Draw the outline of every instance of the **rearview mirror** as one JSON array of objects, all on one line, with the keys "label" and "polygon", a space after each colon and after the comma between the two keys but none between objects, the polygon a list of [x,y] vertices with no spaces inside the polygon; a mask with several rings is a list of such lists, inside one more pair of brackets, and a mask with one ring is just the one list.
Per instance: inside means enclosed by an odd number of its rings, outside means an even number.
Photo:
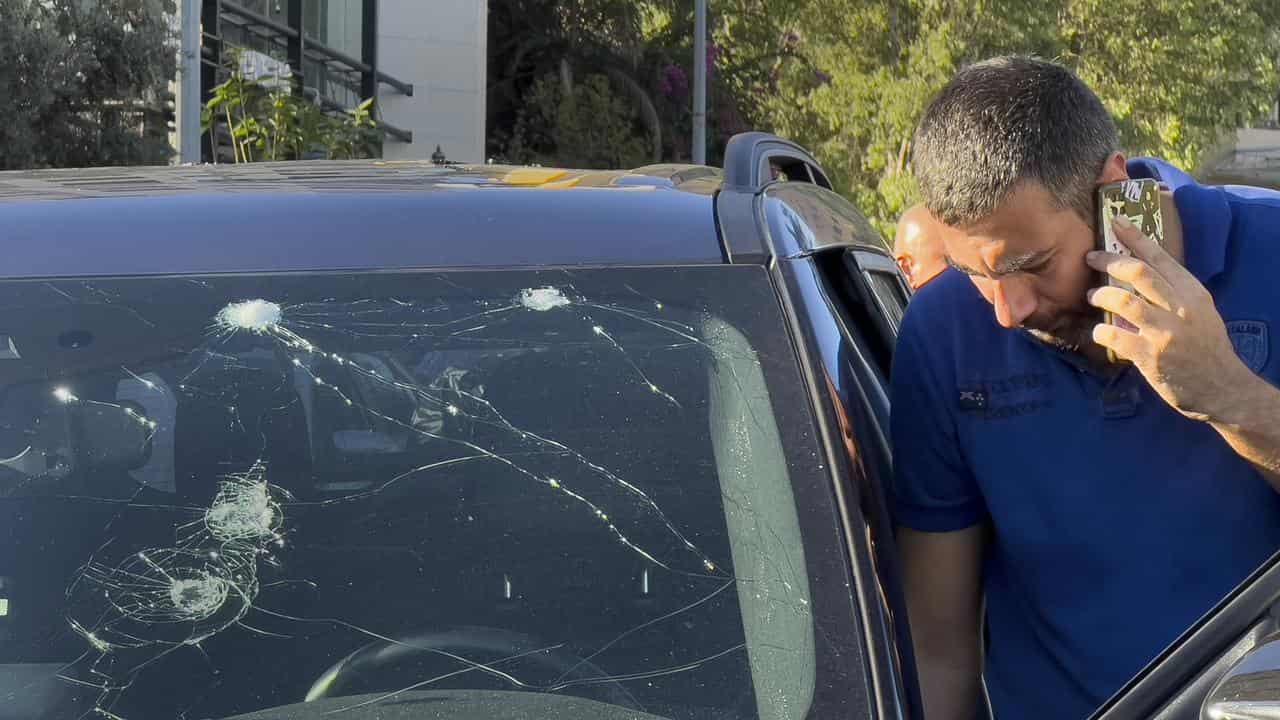
[{"label": "rearview mirror", "polygon": [[1280,717],[1280,635],[1273,635],[1265,639],[1233,665],[1209,693],[1201,710],[1201,719],[1206,720],[1271,720]]}]

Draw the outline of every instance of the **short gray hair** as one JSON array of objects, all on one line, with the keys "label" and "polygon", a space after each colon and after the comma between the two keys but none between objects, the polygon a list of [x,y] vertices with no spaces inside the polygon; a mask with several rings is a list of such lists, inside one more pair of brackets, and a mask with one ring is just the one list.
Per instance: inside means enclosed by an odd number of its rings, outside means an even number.
[{"label": "short gray hair", "polygon": [[1093,188],[1106,160],[1119,147],[1115,122],[1096,94],[1064,65],[1030,56],[1002,56],[965,67],[929,102],[915,134],[912,167],[929,211],[946,224],[960,227],[990,216],[1021,182],[1038,181],[1067,208],[1075,209],[1089,224],[1094,224]]}]

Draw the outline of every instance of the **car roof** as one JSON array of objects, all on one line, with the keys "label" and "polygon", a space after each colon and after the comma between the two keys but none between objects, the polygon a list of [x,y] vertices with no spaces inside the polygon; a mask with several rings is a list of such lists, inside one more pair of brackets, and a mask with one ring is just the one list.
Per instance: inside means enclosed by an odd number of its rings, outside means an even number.
[{"label": "car roof", "polygon": [[485,165],[438,166],[423,162],[355,161],[306,161],[301,162],[0,172],[0,239],[7,250],[0,277],[12,278],[425,268],[712,264],[726,261],[717,233],[713,202],[722,177],[714,168],[668,164],[619,172]]}]

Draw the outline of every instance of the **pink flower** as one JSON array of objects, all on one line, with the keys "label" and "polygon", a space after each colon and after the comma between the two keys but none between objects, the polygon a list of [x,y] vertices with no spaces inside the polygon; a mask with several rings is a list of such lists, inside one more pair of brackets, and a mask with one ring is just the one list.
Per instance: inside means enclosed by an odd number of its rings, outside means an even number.
[{"label": "pink flower", "polygon": [[689,89],[689,82],[686,72],[679,66],[671,64],[664,68],[659,78],[658,87],[660,92],[674,100],[680,100],[687,96]]}]

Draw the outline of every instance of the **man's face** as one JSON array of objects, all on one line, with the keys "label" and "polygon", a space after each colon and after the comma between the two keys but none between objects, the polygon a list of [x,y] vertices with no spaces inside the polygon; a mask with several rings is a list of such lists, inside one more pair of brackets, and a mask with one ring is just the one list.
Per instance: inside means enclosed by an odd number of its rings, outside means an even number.
[{"label": "man's face", "polygon": [[971,280],[994,309],[999,324],[1007,328],[1024,328],[1040,339],[1063,348],[1082,349],[1091,344],[1092,327],[1099,321],[1098,311],[1086,302],[1086,292],[1099,283],[1095,272],[1085,263],[1085,255],[1094,248],[1094,230],[1078,213],[1059,202],[1039,183],[1027,181],[1011,192],[995,213],[979,222],[945,234],[945,243],[948,263],[970,276]]}]

